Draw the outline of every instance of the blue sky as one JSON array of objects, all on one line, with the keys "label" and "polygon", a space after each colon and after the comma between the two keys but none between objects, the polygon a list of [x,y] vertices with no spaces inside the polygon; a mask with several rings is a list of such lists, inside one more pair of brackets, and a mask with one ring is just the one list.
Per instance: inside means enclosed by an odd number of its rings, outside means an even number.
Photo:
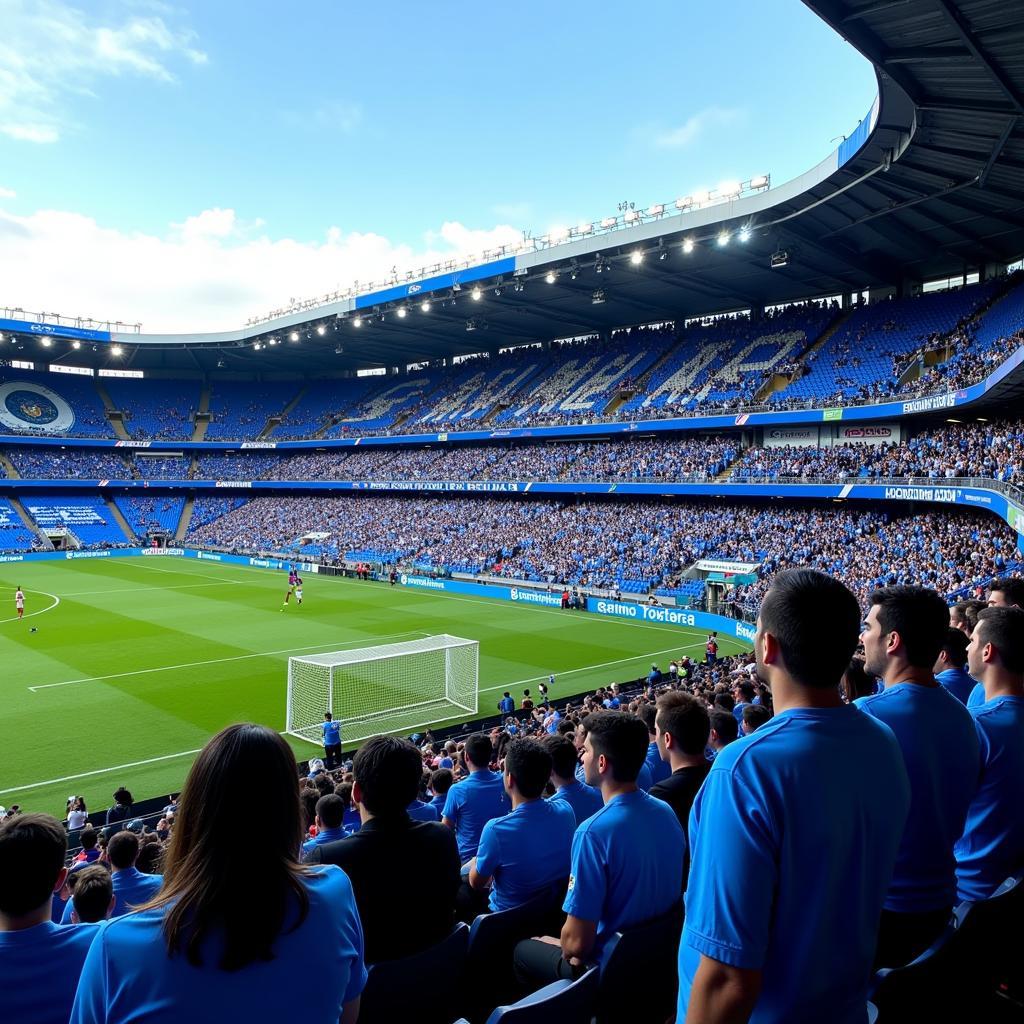
[{"label": "blue sky", "polygon": [[527,1],[515,7],[464,2],[304,3],[290,9],[260,0],[169,5],[148,0],[105,0],[75,6],[60,0],[0,0],[0,261],[24,268],[0,286],[0,303],[138,320],[149,330],[231,327],[288,299],[370,278],[393,265],[414,266],[436,253],[477,251],[529,227],[535,233],[612,213],[620,199],[648,205],[720,183],[769,172],[777,184],[817,163],[865,115],[877,88],[869,65],[796,0],[646,1],[630,5]]}]

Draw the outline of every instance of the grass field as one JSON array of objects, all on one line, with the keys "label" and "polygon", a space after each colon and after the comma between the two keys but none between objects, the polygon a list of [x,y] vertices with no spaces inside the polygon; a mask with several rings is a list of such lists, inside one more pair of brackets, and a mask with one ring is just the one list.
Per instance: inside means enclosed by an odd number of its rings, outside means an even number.
[{"label": "grass field", "polygon": [[[449,633],[480,641],[480,715],[491,714],[502,689],[517,691],[556,673],[555,698],[645,674],[653,660],[664,666],[674,656],[700,654],[703,637],[676,627],[636,623],[488,599],[417,591],[378,583],[306,575],[304,605],[280,610],[286,583],[284,573],[198,562],[124,558],[0,565],[0,683],[4,712],[0,780],[0,804],[61,814],[68,794],[84,794],[91,810],[109,805],[112,791],[123,783],[140,799],[178,789],[194,754],[211,735],[228,723],[248,719],[284,729],[287,656]],[[18,584],[26,591],[26,619],[16,621],[13,596]],[[317,748],[295,739],[296,755],[309,757]],[[741,648],[725,639],[722,655]]]}]

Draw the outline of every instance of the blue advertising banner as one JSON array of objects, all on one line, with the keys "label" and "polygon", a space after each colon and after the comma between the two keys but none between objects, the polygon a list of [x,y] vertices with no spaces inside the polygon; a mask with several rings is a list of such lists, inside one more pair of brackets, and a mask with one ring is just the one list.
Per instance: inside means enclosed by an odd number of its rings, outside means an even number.
[{"label": "blue advertising banner", "polygon": [[753,624],[705,612],[659,606],[654,606],[626,601],[615,601],[610,599],[589,597],[586,604],[588,612],[606,616],[662,625],[670,625],[719,633],[736,639],[752,646],[756,629]]},{"label": "blue advertising banner", "polygon": [[355,309],[364,309],[383,303],[415,298],[429,294],[437,290],[450,288],[456,284],[460,285],[507,273],[511,274],[515,269],[515,260],[513,256],[475,267],[463,268],[430,278],[405,283],[383,290],[355,298]]},{"label": "blue advertising banner", "polygon": [[66,326],[58,324],[43,323],[13,319],[0,318],[0,331],[29,334],[64,337],[75,339],[102,342],[108,342],[112,339],[110,332],[98,330]]}]

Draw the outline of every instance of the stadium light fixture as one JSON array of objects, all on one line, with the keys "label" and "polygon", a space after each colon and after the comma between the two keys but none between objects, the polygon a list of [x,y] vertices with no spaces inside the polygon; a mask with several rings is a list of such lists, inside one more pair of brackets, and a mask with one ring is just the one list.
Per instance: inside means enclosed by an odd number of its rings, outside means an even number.
[{"label": "stadium light fixture", "polygon": [[633,265],[639,265],[643,261],[644,255],[643,251],[639,249],[631,251],[630,260]]},{"label": "stadium light fixture", "polygon": [[576,227],[576,233],[579,235],[586,235],[592,233],[593,229],[593,222],[583,222]]},{"label": "stadium light fixture", "polygon": [[687,196],[685,197],[681,197],[676,200],[674,204],[677,210],[686,210],[693,206],[694,201],[692,196]]},{"label": "stadium light fixture", "polygon": [[741,195],[742,189],[740,183],[735,181],[728,181],[720,184],[718,190],[719,194],[728,198],[737,198]]},{"label": "stadium light fixture", "polygon": [[318,336],[323,336],[326,332],[326,328],[322,325],[321,325],[316,328]]},{"label": "stadium light fixture", "polygon": [[[272,338],[268,341],[271,346],[275,346],[277,343],[277,339]],[[292,336],[292,340],[297,340],[297,335],[293,334]]]},{"label": "stadium light fixture", "polygon": [[79,350],[81,348],[81,344],[79,340],[74,340],[72,344],[72,348],[75,350]]},{"label": "stadium light fixture", "polygon": [[478,287],[474,287],[471,293],[473,300],[478,301],[481,299],[482,295],[481,289]]},{"label": "stadium light fixture", "polygon": [[51,347],[52,343],[50,338],[46,337],[41,338],[41,343],[43,347]]},{"label": "stadium light fixture", "polygon": [[658,217],[663,215],[665,211],[664,204],[653,204],[647,211],[647,215],[651,217]]},{"label": "stadium light fixture", "polygon": [[549,270],[545,275],[545,279],[548,284],[554,284],[557,279],[557,275],[553,270]]},{"label": "stadium light fixture", "polygon": [[569,230],[567,227],[559,225],[550,230],[549,235],[551,243],[558,243],[566,239],[569,235]]},{"label": "stadium light fixture", "polygon": [[625,212],[624,219],[626,223],[633,223],[638,221],[641,215],[639,210],[631,209]]},{"label": "stadium light fixture", "polygon": [[399,307],[397,311],[397,316],[404,319],[407,314],[405,307]]},{"label": "stadium light fixture", "polygon": [[290,341],[298,341],[299,337],[298,332],[294,331],[290,333]]},{"label": "stadium light fixture", "polygon": [[613,217],[606,217],[601,220],[601,227],[605,229],[615,227],[617,222],[617,218]]},{"label": "stadium light fixture", "polygon": [[255,351],[260,351],[263,347],[261,343],[257,342],[253,345],[254,352]]},{"label": "stadium light fixture", "polygon": [[750,240],[751,234],[750,228],[745,226],[740,231],[738,237],[740,242],[745,243]]},{"label": "stadium light fixture", "polygon": [[4,340],[4,336],[1,332],[0,335],[0,342],[3,342],[5,339]]},{"label": "stadium light fixture", "polygon": [[427,300],[423,300],[420,304],[420,308],[422,312],[429,312],[431,307],[431,303]]},{"label": "stadium light fixture", "polygon": [[112,355],[116,356],[120,356],[123,351],[121,346],[115,344],[111,350]]},{"label": "stadium light fixture", "polygon": [[760,189],[768,187],[769,183],[769,176],[765,175],[760,175],[750,179],[750,189]]},{"label": "stadium light fixture", "polygon": [[682,251],[686,254],[691,254],[694,250],[694,241],[690,238],[688,238],[683,241],[682,247]]},{"label": "stadium light fixture", "polygon": [[362,318],[357,316],[353,320],[353,326],[357,328],[361,327],[363,324]]},{"label": "stadium light fixture", "polygon": [[719,246],[722,247],[728,245],[730,238],[730,234],[726,231],[722,231],[718,236],[717,241]]}]

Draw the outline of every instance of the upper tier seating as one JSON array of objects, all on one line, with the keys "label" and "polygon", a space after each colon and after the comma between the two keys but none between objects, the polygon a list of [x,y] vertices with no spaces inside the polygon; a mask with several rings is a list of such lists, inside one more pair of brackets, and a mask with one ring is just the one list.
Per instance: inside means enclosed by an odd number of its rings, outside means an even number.
[{"label": "upper tier seating", "polygon": [[197,381],[146,379],[104,378],[104,385],[115,407],[124,413],[124,426],[131,438],[154,440],[190,440],[194,432],[194,416],[199,406],[200,386]]},{"label": "upper tier seating", "polygon": [[[25,426],[20,430],[7,423],[0,426],[0,434],[54,434],[76,437],[114,437],[114,431],[106,416],[105,407],[92,378],[66,374],[40,373],[3,367],[0,371],[0,384],[25,383],[28,388],[11,390],[5,401],[8,413]],[[58,396],[70,409],[72,417],[62,417],[58,405],[40,396],[37,387],[44,388]],[[69,424],[61,429],[54,429],[69,420]]]},{"label": "upper tier seating", "polygon": [[6,449],[5,453],[23,478],[48,479],[131,479],[133,475],[129,464],[120,452],[59,447],[49,446],[17,447]]},{"label": "upper tier seating", "polygon": [[251,440],[257,438],[266,426],[270,417],[279,415],[298,393],[301,385],[296,382],[274,382],[214,381],[211,389],[209,407],[212,417],[204,437],[209,440]]}]

